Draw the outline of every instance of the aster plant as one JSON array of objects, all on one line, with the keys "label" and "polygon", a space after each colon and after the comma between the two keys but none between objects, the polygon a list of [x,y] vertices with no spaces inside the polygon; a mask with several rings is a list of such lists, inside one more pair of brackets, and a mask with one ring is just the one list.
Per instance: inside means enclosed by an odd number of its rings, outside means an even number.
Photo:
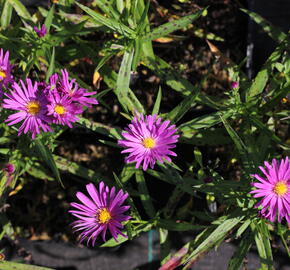
[{"label": "aster plant", "polygon": [[284,217],[290,225],[290,165],[289,158],[287,157],[279,161],[273,159],[271,164],[266,161],[264,163],[265,167],[259,167],[264,175],[262,177],[258,174],[253,174],[253,177],[257,179],[260,182],[255,182],[252,184],[256,189],[250,192],[254,198],[262,198],[260,202],[257,203],[255,207],[261,206],[260,215],[265,218],[273,222],[277,219],[281,223]]},{"label": "aster plant", "polygon": [[80,242],[86,240],[87,246],[91,240],[92,246],[94,246],[99,235],[101,235],[104,242],[106,241],[106,234],[108,230],[117,242],[118,235],[127,236],[120,230],[125,226],[121,223],[132,218],[124,213],[131,207],[123,204],[129,195],[122,190],[116,191],[115,187],[110,188],[103,183],[105,182],[100,182],[98,189],[91,183],[86,185],[86,187],[89,197],[81,192],[77,192],[76,195],[81,203],[71,203],[71,207],[75,209],[69,211],[77,220],[71,224],[75,232],[80,232]]},{"label": "aster plant", "polygon": [[170,150],[175,147],[179,136],[175,125],[171,125],[169,120],[164,121],[156,115],[140,115],[134,117],[132,121],[122,134],[124,139],[118,140],[118,144],[126,149],[121,152],[130,154],[125,158],[125,162],[128,163],[136,162],[136,168],[139,168],[141,164],[143,169],[145,172],[148,167],[153,168],[157,160],[162,164],[166,159],[169,163],[173,160],[168,156],[176,156],[175,152]]},{"label": "aster plant", "polygon": [[12,68],[12,66],[9,60],[9,51],[7,51],[5,52],[1,47],[0,52],[0,94],[2,93],[2,89],[3,87],[7,87],[9,84],[13,82],[13,78],[11,74]]},{"label": "aster plant", "polygon": [[33,140],[41,130],[45,132],[52,131],[51,127],[49,125],[51,122],[51,118],[46,114],[48,113],[47,108],[48,101],[46,96],[44,92],[39,92],[37,82],[33,83],[28,77],[25,82],[20,79],[20,84],[15,82],[11,85],[13,90],[9,93],[5,93],[5,97],[3,101],[3,108],[17,111],[16,113],[9,115],[5,122],[7,122],[9,126],[22,122],[21,126],[20,126],[18,131],[18,135],[25,133],[25,134],[29,131],[32,135]]}]

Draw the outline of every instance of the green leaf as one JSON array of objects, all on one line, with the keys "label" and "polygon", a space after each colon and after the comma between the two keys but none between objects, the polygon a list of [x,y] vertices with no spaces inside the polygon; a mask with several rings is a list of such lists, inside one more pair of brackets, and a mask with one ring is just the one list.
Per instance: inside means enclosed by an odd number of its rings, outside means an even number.
[{"label": "green leaf", "polygon": [[146,212],[149,217],[152,218],[156,215],[156,211],[155,210],[149,194],[146,183],[144,175],[142,170],[137,170],[135,173],[136,181],[138,185],[138,190],[140,193],[140,198]]},{"label": "green leaf", "polygon": [[156,114],[157,116],[159,113],[159,112],[162,96],[162,90],[160,86],[159,88],[156,100],[152,111],[152,115]]},{"label": "green leaf", "polygon": [[54,5],[53,3],[47,15],[44,23],[46,27],[47,31],[47,33],[49,33],[51,25],[53,20],[55,7],[55,3]]},{"label": "green leaf", "polygon": [[52,154],[48,148],[48,147],[44,145],[40,139],[35,139],[34,141],[34,145],[40,157],[49,167],[52,171],[57,180],[61,183],[62,187],[63,185],[61,179],[60,174],[58,170],[57,166],[55,162]]},{"label": "green leaf", "polygon": [[128,95],[130,80],[131,73],[132,61],[134,53],[134,49],[130,51],[125,51],[121,64],[118,75],[116,85],[116,93],[118,97],[120,102],[126,110],[127,107],[128,108],[126,100],[127,95]]},{"label": "green leaf", "polygon": [[[131,196],[130,195],[127,199],[128,204],[132,207],[130,209],[131,213],[131,217],[132,215],[135,219],[140,220],[141,220],[141,217],[136,206],[135,205],[135,204]],[[125,191],[124,184],[120,180],[117,175],[113,172],[113,175],[116,182],[119,188]]]},{"label": "green leaf", "polygon": [[124,166],[120,176],[122,183],[126,183],[135,173],[137,169],[136,169],[134,164],[130,163],[126,164],[124,165],[126,166]]},{"label": "green leaf", "polygon": [[6,261],[0,261],[0,269],[3,270],[55,270],[51,268],[37,266],[29,265],[18,263]]},{"label": "green leaf", "polygon": [[186,16],[183,17],[177,20],[172,21],[164,24],[152,30],[151,32],[144,36],[144,40],[145,39],[153,40],[167,35],[175,31],[185,27],[187,26],[193,21],[197,19],[201,16],[203,11],[207,9],[203,9],[193,14]]},{"label": "green leaf", "polygon": [[[130,111],[135,112],[136,110],[141,113],[144,113],[145,111],[142,105],[131,89],[128,89],[128,96],[122,96],[122,100],[130,110]],[[100,71],[105,82],[108,86],[109,88],[116,89],[117,74],[111,68],[104,64]],[[114,92],[116,95],[116,90]]]},{"label": "green leaf", "polygon": [[187,262],[191,261],[199,256],[203,253],[208,251],[219,242],[224,239],[227,234],[243,219],[243,216],[240,216],[236,217],[231,217],[227,219],[218,226],[204,241],[195,248],[194,249],[192,253],[188,256],[186,260]]},{"label": "green leaf", "polygon": [[284,50],[284,45],[282,42],[275,50],[270,56],[265,63],[262,68],[258,73],[255,78],[251,86],[247,92],[246,93],[246,101],[247,101],[254,100],[252,101],[259,100],[255,97],[263,92],[273,68],[273,64],[278,61],[278,60],[281,56],[281,55]]},{"label": "green leaf", "polygon": [[229,261],[228,270],[235,270],[240,269],[241,265],[242,265],[243,261],[251,247],[254,241],[253,233],[249,235],[247,235],[242,238],[237,249]]},{"label": "green leaf", "polygon": [[139,63],[141,55],[142,41],[141,42],[140,38],[136,38],[134,41],[135,44],[134,49],[135,52],[133,57],[132,64],[132,70],[135,71]]},{"label": "green leaf", "polygon": [[260,25],[267,34],[273,39],[278,42],[280,42],[287,38],[287,34],[286,34],[279,29],[280,28],[275,27],[268,21],[256,13],[245,9],[241,8],[241,12],[242,11],[249,15],[256,23]]},{"label": "green leaf", "polygon": [[180,222],[178,223],[172,220],[166,219],[159,219],[157,222],[157,226],[164,229],[171,231],[183,231],[200,230],[206,228],[206,226],[199,225],[195,225],[187,222]]},{"label": "green leaf", "polygon": [[231,126],[227,120],[221,114],[221,119],[227,131],[234,143],[238,151],[243,162],[243,164],[246,170],[250,173],[251,169],[253,169],[254,165],[254,164],[253,160],[251,160],[246,146],[242,140],[239,136]]},{"label": "green leaf", "polygon": [[93,18],[96,22],[106,26],[114,31],[116,31],[122,35],[124,35],[130,38],[130,37],[134,37],[134,31],[125,25],[121,23],[121,22],[111,18],[107,18],[101,15],[89,8],[77,2],[75,2],[79,7]]},{"label": "green leaf", "polygon": [[79,118],[81,119],[77,122],[80,124],[93,131],[101,134],[106,135],[112,138],[117,139],[122,139],[121,133],[122,131],[120,128],[116,127],[115,128],[111,127],[108,126],[101,123],[91,121],[85,118]]},{"label": "green leaf", "polygon": [[[182,133],[191,132],[200,129],[205,128],[209,128],[213,126],[222,122],[222,121],[220,117],[220,113],[218,112],[216,113],[214,113],[198,117],[191,120],[180,125],[178,128]],[[229,111],[228,113],[224,113],[224,118],[227,118],[231,116],[231,114]]]},{"label": "green leaf", "polygon": [[52,48],[52,53],[50,58],[49,61],[49,65],[46,75],[46,83],[50,82],[49,81],[49,77],[54,73],[55,67],[55,47]]},{"label": "green leaf", "polygon": [[11,21],[12,14],[13,8],[11,4],[10,4],[8,0],[6,0],[3,7],[3,10],[2,10],[0,22],[1,22],[1,27],[4,29],[8,27]]},{"label": "green leaf", "polygon": [[[178,71],[162,59],[156,56],[145,57],[142,62],[144,65],[150,69],[162,79],[171,88],[185,96],[188,96],[194,92],[199,91],[200,87],[196,85],[191,84],[188,80],[184,79]],[[200,93],[196,100],[198,102],[208,105],[208,106],[217,109],[221,109],[222,105],[215,101],[213,97]]]},{"label": "green leaf", "polygon": [[[113,247],[121,244],[129,240],[127,237],[123,237],[122,235],[118,235],[118,239],[117,237],[118,242],[115,241],[114,238],[112,238],[100,246],[102,247]],[[147,232],[152,229],[153,225],[152,223],[144,223],[146,224],[142,224],[138,227],[133,230],[135,231],[132,231],[132,237],[136,237],[139,233],[143,232]]]},{"label": "green leaf", "polygon": [[13,7],[18,15],[23,18],[30,21],[31,20],[31,16],[30,14],[23,4],[18,0],[8,0],[8,1]]},{"label": "green leaf", "polygon": [[97,5],[102,11],[108,15],[111,15],[114,19],[118,20],[120,16],[120,15],[116,9],[116,8],[112,6],[112,2],[111,1],[103,0],[93,1],[92,5]]},{"label": "green leaf", "polygon": [[260,222],[255,224],[253,222],[251,225],[252,230],[254,233],[255,240],[259,255],[261,263],[261,269],[264,270],[273,270],[273,259],[270,241],[270,234],[266,224],[264,220],[260,220]]},{"label": "green leaf", "polygon": [[194,94],[193,94],[188,97],[184,98],[184,100],[178,104],[175,108],[166,115],[166,118],[172,122],[173,123],[174,123],[178,122],[193,105],[193,104],[197,97],[199,93],[198,92]]},{"label": "green leaf", "polygon": [[[53,155],[56,165],[58,169],[76,175],[76,176],[84,178],[90,181],[96,181],[96,180],[100,181],[102,180],[107,182],[108,183],[112,182],[106,177],[98,172],[95,171],[87,168],[76,163],[68,160],[62,157],[57,155]],[[84,180],[80,180],[81,182]]]}]

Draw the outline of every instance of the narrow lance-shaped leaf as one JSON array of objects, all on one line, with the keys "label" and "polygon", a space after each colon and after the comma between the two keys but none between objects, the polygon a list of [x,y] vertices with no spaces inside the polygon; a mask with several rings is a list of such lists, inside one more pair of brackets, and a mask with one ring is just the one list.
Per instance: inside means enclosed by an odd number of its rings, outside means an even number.
[{"label": "narrow lance-shaped leaf", "polygon": [[127,96],[128,91],[130,82],[131,71],[133,55],[134,55],[134,50],[130,50],[132,51],[125,51],[121,64],[118,75],[117,79],[116,88],[116,95],[122,98],[123,96]]},{"label": "narrow lance-shaped leaf", "polygon": [[162,94],[162,90],[160,86],[159,88],[156,100],[152,111],[152,115],[157,114],[159,113],[160,103],[161,105]]},{"label": "narrow lance-shaped leaf", "polygon": [[121,23],[121,22],[111,18],[107,18],[101,15],[89,8],[77,2],[75,2],[78,6],[88,14],[97,22],[102,24],[115,31],[116,31],[122,35],[124,35],[128,37],[133,37],[134,35],[134,31],[125,25]]},{"label": "narrow lance-shaped leaf", "polygon": [[141,170],[137,170],[135,174],[136,178],[136,181],[138,185],[138,189],[141,194],[140,197],[141,200],[145,210],[147,214],[150,218],[152,218],[154,217],[156,213],[150,197],[145,180],[145,178],[143,173]]},{"label": "narrow lance-shaped leaf", "polygon": [[252,234],[248,235],[247,235],[242,238],[237,249],[229,261],[228,270],[235,270],[240,269],[241,265],[242,265],[243,261],[251,247],[254,241],[254,238]]},{"label": "narrow lance-shaped leaf", "polygon": [[254,101],[259,99],[255,99],[257,95],[261,94],[263,91],[266,85],[270,75],[272,71],[272,65],[279,59],[284,48],[284,44],[280,44],[270,56],[267,60],[266,62],[256,76],[251,86],[246,93],[246,101],[249,101],[254,99]]},{"label": "narrow lance-shaped leaf", "polygon": [[52,154],[48,148],[48,147],[43,144],[41,140],[37,139],[35,141],[34,139],[34,144],[39,155],[43,160],[50,168],[54,174],[54,175],[56,178],[61,184],[63,186],[61,179],[60,174],[57,167]]},{"label": "narrow lance-shaped leaf", "polygon": [[48,13],[44,23],[46,27],[48,33],[49,33],[52,22],[54,15],[54,13],[55,5],[53,4],[50,9]]},{"label": "narrow lance-shaped leaf", "polygon": [[287,38],[287,34],[286,34],[278,28],[274,26],[268,21],[261,16],[254,12],[241,8],[241,12],[242,11],[249,15],[256,23],[260,25],[265,32],[273,39],[278,42],[280,42]]},{"label": "narrow lance-shaped leaf", "polygon": [[203,9],[193,14],[186,16],[185,16],[177,20],[172,21],[164,24],[152,30],[151,32],[144,36],[144,39],[154,40],[160,37],[168,35],[168,34],[185,27],[187,26],[193,21],[199,18],[202,14],[205,9]]},{"label": "narrow lance-shaped leaf", "polygon": [[191,254],[186,258],[186,262],[189,262],[196,258],[203,253],[209,250],[224,238],[230,231],[231,230],[242,220],[243,216],[239,216],[241,217],[233,217],[226,220],[219,225],[199,246],[195,248]]},{"label": "narrow lance-shaped leaf", "polygon": [[170,120],[173,123],[175,123],[179,121],[184,115],[193,105],[193,103],[196,99],[199,93],[198,92],[194,94],[193,94],[188,97],[184,98],[184,100],[178,104],[175,108],[166,115],[166,118]]},{"label": "narrow lance-shaped leaf", "polygon": [[1,22],[1,26],[3,29],[7,28],[10,23],[12,15],[12,13],[13,9],[11,4],[10,4],[8,0],[6,0],[4,4],[4,6],[2,10],[0,21]]},{"label": "narrow lance-shaped leaf", "polygon": [[55,67],[55,47],[53,47],[52,50],[51,56],[49,60],[49,65],[46,75],[46,83],[50,82],[49,81],[49,77],[54,73]]},{"label": "narrow lance-shaped leaf", "polygon": [[30,14],[24,5],[18,0],[8,0],[8,1],[13,7],[18,15],[23,18],[30,21],[31,20],[31,16]]},{"label": "narrow lance-shaped leaf", "polygon": [[265,223],[266,222],[262,220],[259,224],[257,222],[256,224],[252,223],[251,226],[253,233],[254,231],[254,236],[257,248],[261,263],[261,269],[264,270],[272,270],[273,268],[273,259],[270,241],[269,238],[270,237],[268,229]]}]

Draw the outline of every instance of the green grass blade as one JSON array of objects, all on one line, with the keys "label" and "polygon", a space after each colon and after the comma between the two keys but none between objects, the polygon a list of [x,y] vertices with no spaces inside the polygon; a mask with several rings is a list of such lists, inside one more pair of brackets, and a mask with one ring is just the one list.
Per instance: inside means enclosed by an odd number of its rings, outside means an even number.
[{"label": "green grass blade", "polygon": [[162,96],[162,90],[160,86],[159,88],[156,100],[152,111],[152,115],[157,114],[158,116],[160,107]]},{"label": "green grass blade", "polygon": [[187,26],[195,20],[199,18],[202,14],[205,9],[203,9],[193,14],[186,16],[183,17],[177,20],[172,21],[164,24],[154,29],[149,33],[143,37],[144,39],[151,40],[157,39],[157,38],[165,36],[175,31],[183,28]]},{"label": "green grass blade", "polygon": [[29,21],[31,21],[31,16],[30,14],[24,5],[18,0],[8,0],[8,2],[12,5],[16,12],[20,17]]}]

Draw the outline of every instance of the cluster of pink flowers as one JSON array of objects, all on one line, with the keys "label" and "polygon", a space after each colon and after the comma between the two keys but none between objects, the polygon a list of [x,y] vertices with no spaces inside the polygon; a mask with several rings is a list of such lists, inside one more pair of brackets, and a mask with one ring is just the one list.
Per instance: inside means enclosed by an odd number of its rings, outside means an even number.
[{"label": "cluster of pink flowers", "polygon": [[[7,109],[17,111],[16,113],[9,115],[5,122],[9,125],[14,125],[22,122],[17,134],[31,132],[33,140],[41,131],[45,132],[52,131],[51,124],[66,125],[72,128],[72,124],[78,120],[77,116],[83,112],[84,106],[89,107],[94,104],[98,104],[98,102],[92,95],[96,94],[96,92],[89,92],[77,84],[75,79],[70,80],[67,70],[61,70],[61,76],[55,73],[50,78],[48,84],[41,82],[33,82],[29,77],[24,81],[20,80],[19,83],[12,81],[11,90],[6,92],[4,97],[2,106]],[[10,54],[7,52],[4,57],[5,63],[5,69],[0,69],[7,73],[1,77],[10,78],[10,72],[11,70],[8,58]],[[6,87],[7,89],[7,83],[4,81]]]}]

